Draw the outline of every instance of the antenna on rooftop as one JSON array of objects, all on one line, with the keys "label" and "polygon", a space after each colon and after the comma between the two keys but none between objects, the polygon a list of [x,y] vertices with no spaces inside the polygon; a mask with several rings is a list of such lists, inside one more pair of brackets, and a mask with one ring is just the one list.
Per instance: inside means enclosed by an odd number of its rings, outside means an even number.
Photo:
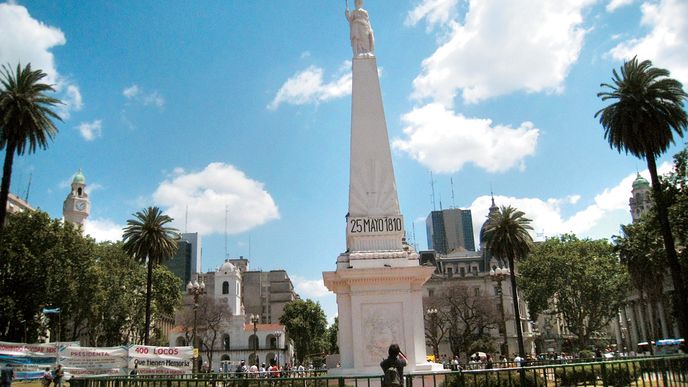
[{"label": "antenna on rooftop", "polygon": [[450,176],[451,194],[452,204],[452,208],[456,208],[455,202],[454,189],[453,182],[453,178],[451,177]]},{"label": "antenna on rooftop", "polygon": [[184,233],[187,233],[188,219],[188,205],[187,203],[185,210],[185,218],[184,229]]},{"label": "antenna on rooftop", "polygon": [[430,172],[430,177],[431,189],[432,195],[431,193],[433,211],[435,211],[436,210],[435,199],[434,180],[433,175],[431,170]]},{"label": "antenna on rooftop", "polygon": [[248,257],[250,260],[251,256],[251,235],[249,232],[249,239],[248,248],[249,246],[248,253]]},{"label": "antenna on rooftop", "polygon": [[32,173],[30,173],[29,179],[27,187],[24,198],[25,202],[29,203],[28,202],[29,196],[31,184],[32,178]]},{"label": "antenna on rooftop", "polygon": [[443,209],[441,197],[441,193],[438,194],[439,200],[440,211],[444,210]]},{"label": "antenna on rooftop", "polygon": [[416,240],[415,227],[415,219],[412,223],[412,229],[413,245],[415,250],[418,251],[417,246]]},{"label": "antenna on rooftop", "polygon": [[229,258],[228,251],[228,214],[229,210],[227,205],[225,205],[225,220],[224,241],[225,259]]}]

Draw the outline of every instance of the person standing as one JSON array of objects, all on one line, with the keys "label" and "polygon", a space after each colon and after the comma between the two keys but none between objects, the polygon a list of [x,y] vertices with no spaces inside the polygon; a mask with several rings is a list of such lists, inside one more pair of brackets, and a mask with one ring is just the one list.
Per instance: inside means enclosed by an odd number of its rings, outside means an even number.
[{"label": "person standing", "polygon": [[12,368],[8,366],[9,367],[1,368],[0,371],[0,386],[3,387],[9,387],[11,386],[14,375],[12,374],[14,373]]},{"label": "person standing", "polygon": [[53,379],[52,374],[49,367],[46,367],[42,378],[42,384],[44,387],[48,387],[52,382]]},{"label": "person standing", "polygon": [[53,383],[55,387],[61,387],[62,385],[62,381],[64,374],[64,372],[61,365],[59,363],[57,367],[55,370],[53,378]]},{"label": "person standing", "polygon": [[398,344],[391,344],[388,350],[388,358],[384,359],[380,364],[384,374],[383,381],[383,386],[386,387],[403,386],[403,369],[407,364],[407,359],[400,349]]}]

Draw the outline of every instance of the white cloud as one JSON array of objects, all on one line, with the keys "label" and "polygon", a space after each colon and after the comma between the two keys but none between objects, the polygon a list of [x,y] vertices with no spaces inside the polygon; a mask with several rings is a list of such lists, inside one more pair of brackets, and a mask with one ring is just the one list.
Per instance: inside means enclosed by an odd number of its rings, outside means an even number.
[{"label": "white cloud", "polygon": [[321,298],[330,295],[334,294],[325,287],[323,279],[308,279],[298,276],[292,276],[291,278],[294,285],[295,291],[303,298]]},{"label": "white cloud", "polygon": [[79,125],[78,129],[82,137],[87,141],[91,141],[97,138],[102,136],[102,120],[96,120],[92,122],[84,122]]},{"label": "white cloud", "polygon": [[439,24],[445,24],[456,17],[456,5],[458,4],[458,0],[425,0],[409,12],[405,21],[405,25],[415,25],[420,21],[425,19],[430,27]]},{"label": "white cloud", "polygon": [[[518,91],[533,92],[561,92],[564,86],[564,81],[571,67],[578,58],[586,32],[582,25],[583,21],[582,11],[596,0],[564,0],[554,2],[550,0],[498,1],[470,0],[463,24],[457,18],[445,21],[444,41],[434,53],[423,61],[421,74],[414,80],[414,97],[420,99],[429,98],[450,107],[457,93],[461,90],[464,102],[475,103],[485,99]],[[419,7],[428,6],[428,11],[418,11],[418,7],[407,16],[410,21],[425,18],[429,24],[443,21],[434,11],[453,5],[448,1],[426,1]]]},{"label": "white cloud", "polygon": [[644,2],[641,7],[642,13],[641,24],[651,29],[647,35],[620,43],[611,50],[612,56],[617,59],[625,60],[637,55],[640,60],[650,59],[654,65],[671,70],[671,76],[684,83],[688,83],[688,3],[684,0],[662,0],[660,1]]},{"label": "white cloud", "polygon": [[122,240],[123,229],[124,225],[119,225],[108,219],[93,219],[87,218],[84,222],[84,233],[94,238],[97,242],[110,241],[114,242]]},{"label": "white cloud", "polygon": [[349,70],[351,63],[346,61],[340,68],[330,82],[324,83],[323,78],[323,69],[313,65],[304,70],[297,73],[288,79],[280,88],[273,99],[267,107],[271,110],[275,110],[283,103],[298,105],[317,103],[351,94],[351,88],[352,76]]},{"label": "white cloud", "polygon": [[608,12],[613,12],[619,8],[626,6],[633,3],[634,0],[612,0],[607,4],[606,9]]},{"label": "white cloud", "polygon": [[147,92],[141,87],[135,84],[126,88],[121,93],[129,100],[137,102],[145,106],[153,105],[159,108],[164,107],[165,103],[165,98],[156,91]]},{"label": "white cloud", "polygon": [[407,126],[403,130],[406,138],[393,140],[393,148],[406,152],[414,159],[434,172],[443,173],[452,173],[458,171],[467,163],[471,163],[490,172],[502,172],[516,166],[523,168],[523,158],[534,154],[539,134],[539,130],[531,122],[524,122],[517,128],[501,125],[496,125],[488,119],[467,118],[437,103],[433,103],[413,110],[401,117]]},{"label": "white cloud", "polygon": [[[612,187],[608,187],[594,197],[591,203],[566,218],[563,213],[567,206],[578,204],[580,195],[573,195],[563,198],[552,198],[548,199],[495,196],[495,203],[499,206],[513,206],[524,212],[527,218],[532,220],[533,231],[532,235],[540,239],[551,237],[567,233],[574,233],[580,237],[602,238],[606,239],[619,232],[619,221],[614,221],[619,213],[623,213],[627,219],[626,223],[630,223],[631,219],[628,201],[631,195],[632,184],[636,177],[635,172],[624,177],[619,183]],[[479,244],[479,232],[486,218],[491,202],[490,196],[481,196],[474,200],[470,207],[472,211],[475,241]],[[658,174],[667,174],[673,166],[669,163],[664,163],[658,167]],[[640,173],[649,181],[649,172],[645,170]]]},{"label": "white cloud", "polygon": [[131,99],[135,97],[139,94],[139,89],[138,85],[133,85],[129,87],[128,87],[123,90],[123,94],[126,98]]},{"label": "white cloud", "polygon": [[65,34],[58,28],[47,25],[31,17],[26,7],[11,3],[1,3],[0,8],[0,64],[9,64],[13,72],[19,62],[23,66],[31,62],[32,69],[39,69],[46,73],[45,82],[53,85],[58,93],[58,97],[64,100],[65,104],[57,108],[63,119],[68,118],[71,110],[80,110],[83,104],[80,92],[77,86],[59,74],[51,49],[66,44]]},{"label": "white cloud", "polygon": [[249,178],[241,171],[230,165],[216,162],[197,172],[185,172],[180,169],[175,169],[175,174],[160,184],[153,195],[154,202],[166,208],[165,212],[176,220],[177,227],[183,224],[188,205],[188,230],[203,234],[224,233],[225,225],[225,208],[228,208],[227,221],[227,231],[231,234],[241,233],[275,219],[279,219],[279,211],[272,197],[265,189],[263,184]]},{"label": "white cloud", "polygon": [[72,84],[71,84],[66,87],[66,95],[63,101],[65,103],[69,110],[73,110],[77,111],[81,110],[83,106],[83,102],[82,97],[80,91],[78,87]]}]

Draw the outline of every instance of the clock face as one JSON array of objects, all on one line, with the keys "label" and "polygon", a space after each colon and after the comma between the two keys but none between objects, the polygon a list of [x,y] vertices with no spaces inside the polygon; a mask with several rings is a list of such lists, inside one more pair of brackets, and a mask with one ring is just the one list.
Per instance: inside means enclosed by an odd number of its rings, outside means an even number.
[{"label": "clock face", "polygon": [[86,209],[87,203],[84,201],[76,201],[75,205],[75,209],[79,211],[83,211]]}]

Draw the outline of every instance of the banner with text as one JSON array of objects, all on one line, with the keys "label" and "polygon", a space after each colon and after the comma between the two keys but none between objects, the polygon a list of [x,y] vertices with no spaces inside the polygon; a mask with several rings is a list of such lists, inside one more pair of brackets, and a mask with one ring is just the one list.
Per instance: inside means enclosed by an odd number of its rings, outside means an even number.
[{"label": "banner with text", "polygon": [[192,366],[193,348],[189,346],[185,347],[163,347],[136,345],[129,346],[129,369],[137,368],[138,375],[153,374],[187,374],[192,372]]},{"label": "banner with text", "polygon": [[90,347],[68,346],[61,349],[60,354],[60,363],[64,368],[66,380],[72,377],[122,375],[127,375],[127,357],[128,353],[125,347]]}]

